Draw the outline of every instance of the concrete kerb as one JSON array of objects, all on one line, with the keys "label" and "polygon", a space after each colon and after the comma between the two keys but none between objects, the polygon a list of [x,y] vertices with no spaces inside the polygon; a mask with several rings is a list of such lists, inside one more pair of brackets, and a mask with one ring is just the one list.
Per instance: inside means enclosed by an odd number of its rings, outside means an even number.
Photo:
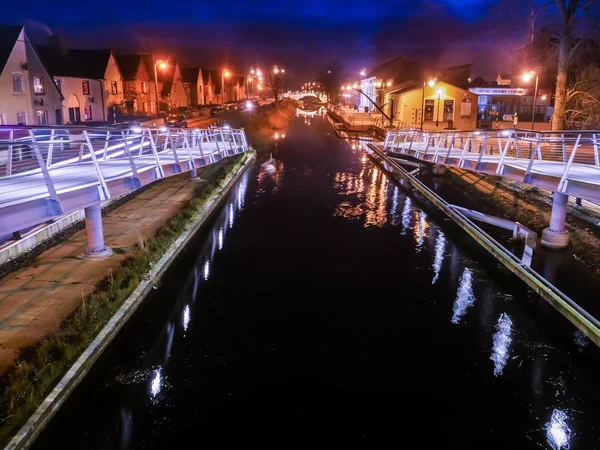
[{"label": "concrete kerb", "polygon": [[211,216],[214,211],[218,208],[235,183],[254,161],[256,154],[252,151],[248,151],[245,163],[230,179],[220,193],[216,194],[208,200],[205,206],[195,217],[185,230],[169,248],[157,263],[153,266],[148,275],[138,286],[123,304],[64,376],[5,448],[6,450],[21,449],[29,448],[89,371],[97,360],[115,338],[118,333],[159,281],[177,257],[197,232]]}]

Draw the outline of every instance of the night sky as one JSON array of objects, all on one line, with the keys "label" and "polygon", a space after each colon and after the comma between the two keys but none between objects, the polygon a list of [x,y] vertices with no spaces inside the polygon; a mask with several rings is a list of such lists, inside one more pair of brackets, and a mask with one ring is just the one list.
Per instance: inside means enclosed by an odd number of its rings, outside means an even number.
[{"label": "night sky", "polygon": [[515,2],[501,2],[489,0],[362,1],[352,0],[304,0],[300,2],[237,0],[203,2],[195,1],[110,0],[49,3],[45,0],[12,2],[10,10],[4,8],[1,21],[8,24],[23,24],[32,41],[41,42],[52,32],[62,33],[70,47],[90,47],[113,46],[119,51],[155,51],[173,54],[182,62],[214,67],[227,66],[242,72],[252,65],[279,64],[288,68],[296,80],[303,81],[314,78],[316,72],[336,55],[351,73],[370,68],[396,56],[417,57],[439,65],[457,65],[471,62],[475,63],[472,76],[481,75],[494,79],[498,71],[510,71],[510,54],[526,40],[525,28],[526,8],[514,8]]}]

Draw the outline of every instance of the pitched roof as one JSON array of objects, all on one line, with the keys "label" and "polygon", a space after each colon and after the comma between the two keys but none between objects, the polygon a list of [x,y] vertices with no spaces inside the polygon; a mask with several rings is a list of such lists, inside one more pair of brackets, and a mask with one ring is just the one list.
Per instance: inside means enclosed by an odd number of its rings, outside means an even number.
[{"label": "pitched roof", "polygon": [[38,45],[36,48],[41,58],[52,75],[59,76],[98,79],[103,79],[109,59],[111,53],[111,49],[91,50],[68,50],[66,54],[62,53],[50,46]]},{"label": "pitched roof", "polygon": [[204,68],[200,68],[202,75],[203,79],[203,83],[204,85],[208,85],[210,75],[211,71],[208,69]]},{"label": "pitched roof", "polygon": [[117,62],[119,66],[124,80],[133,80],[136,78],[139,68],[139,67],[142,62],[142,54],[128,54],[124,55],[120,54],[121,55],[116,55]]},{"label": "pitched roof", "polygon": [[86,72],[90,74],[90,78],[100,79],[104,78],[109,59],[112,52],[110,49],[75,49],[69,50],[69,54],[74,58],[80,62],[81,66],[85,68]]},{"label": "pitched roof", "polygon": [[182,82],[187,83],[197,84],[199,75],[200,68],[198,67],[189,67],[185,68],[181,67],[180,71]]},{"label": "pitched roof", "polygon": [[23,28],[22,26],[18,26],[0,25],[0,73],[1,73],[15,45],[20,33]]},{"label": "pitched roof", "polygon": [[376,77],[381,78],[384,80],[392,79],[394,84],[410,80],[419,80],[422,78],[421,73],[421,68],[419,64],[413,61],[411,61],[399,56],[376,67],[371,72],[367,77]]}]

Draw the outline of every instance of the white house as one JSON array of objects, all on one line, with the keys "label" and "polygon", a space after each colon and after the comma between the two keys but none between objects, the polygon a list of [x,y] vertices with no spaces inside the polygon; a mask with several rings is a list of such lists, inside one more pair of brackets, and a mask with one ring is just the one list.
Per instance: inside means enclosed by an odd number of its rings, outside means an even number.
[{"label": "white house", "polygon": [[108,115],[113,105],[121,105],[123,101],[123,83],[121,74],[112,50],[68,50],[56,38],[51,45],[37,47],[38,51],[53,77],[56,84],[64,98],[62,108],[65,123],[79,123],[102,122],[108,121]]},{"label": "white house", "polygon": [[35,125],[62,124],[61,102],[62,98],[49,73],[25,33],[23,27],[0,25],[0,89],[0,125]]}]

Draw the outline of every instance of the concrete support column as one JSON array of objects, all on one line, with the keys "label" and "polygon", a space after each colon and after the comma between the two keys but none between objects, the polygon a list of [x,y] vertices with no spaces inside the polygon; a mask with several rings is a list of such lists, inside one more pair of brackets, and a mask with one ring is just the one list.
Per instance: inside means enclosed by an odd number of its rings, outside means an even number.
[{"label": "concrete support column", "polygon": [[568,196],[561,193],[555,192],[553,198],[553,202],[549,227],[543,230],[541,241],[542,245],[549,248],[560,249],[567,247],[569,242],[569,233],[565,229],[565,223],[567,210]]},{"label": "concrete support column", "polygon": [[189,170],[189,178],[192,179],[196,179],[197,177],[197,170],[196,168]]},{"label": "concrete support column", "polygon": [[84,251],[84,256],[88,258],[101,259],[112,255],[112,250],[105,246],[104,242],[101,205],[98,203],[86,208],[85,209],[85,222],[88,241],[88,248]]}]

